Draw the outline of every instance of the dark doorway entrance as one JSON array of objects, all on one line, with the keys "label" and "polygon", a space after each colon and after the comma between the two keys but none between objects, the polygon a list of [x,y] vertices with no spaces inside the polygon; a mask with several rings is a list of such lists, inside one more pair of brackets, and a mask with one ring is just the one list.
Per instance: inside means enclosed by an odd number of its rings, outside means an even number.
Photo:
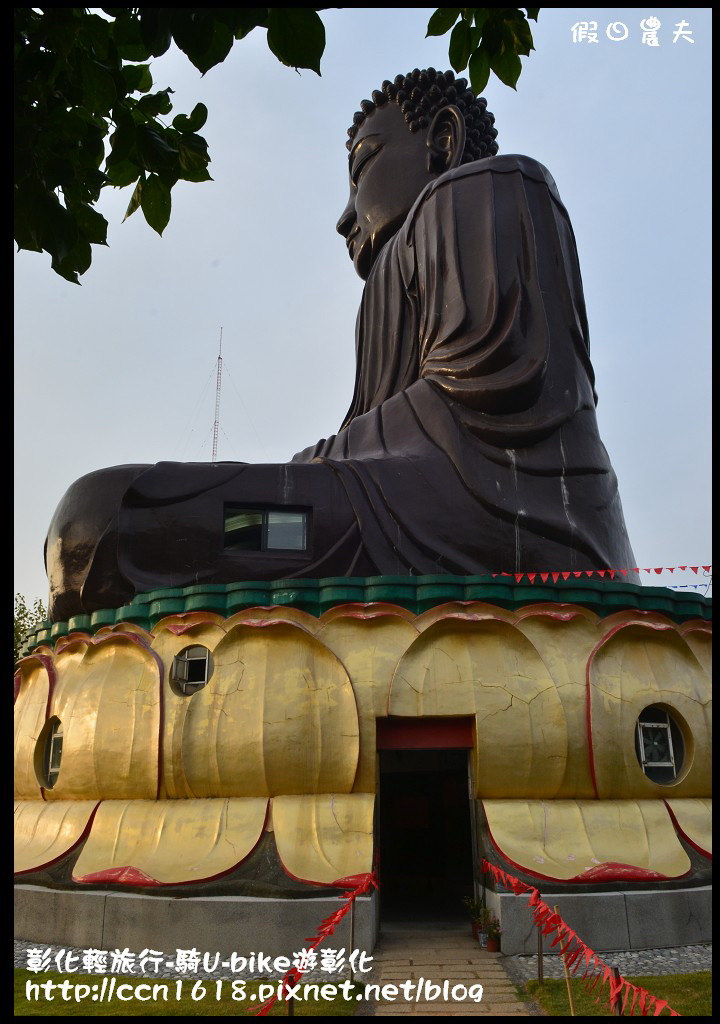
[{"label": "dark doorway entrance", "polygon": [[473,864],[468,777],[468,749],[380,749],[379,840],[379,870],[382,916],[384,920],[420,920],[452,921],[466,916],[462,898],[473,895]]}]

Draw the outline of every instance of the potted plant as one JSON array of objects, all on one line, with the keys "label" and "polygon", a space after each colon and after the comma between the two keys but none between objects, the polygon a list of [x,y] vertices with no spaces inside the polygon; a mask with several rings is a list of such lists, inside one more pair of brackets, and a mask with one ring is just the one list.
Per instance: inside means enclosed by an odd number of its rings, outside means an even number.
[{"label": "potted plant", "polygon": [[488,952],[500,952],[500,938],[502,931],[499,920],[494,914],[490,914],[488,920],[486,927],[487,931],[487,948]]},{"label": "potted plant", "polygon": [[482,905],[479,900],[473,897],[464,897],[463,903],[471,919],[472,934],[474,939],[477,939],[483,923],[486,910]]}]

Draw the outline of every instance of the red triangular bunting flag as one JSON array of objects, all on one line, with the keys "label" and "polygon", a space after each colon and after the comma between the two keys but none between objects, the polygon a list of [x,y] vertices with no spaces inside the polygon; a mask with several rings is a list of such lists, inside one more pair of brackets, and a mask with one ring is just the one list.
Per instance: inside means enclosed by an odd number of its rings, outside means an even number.
[{"label": "red triangular bunting flag", "polygon": [[546,572],[542,572],[539,574],[543,583],[546,583],[549,575],[550,574]]},{"label": "red triangular bunting flag", "polygon": [[585,570],[585,572],[586,576],[591,577],[593,576],[594,570]]},{"label": "red triangular bunting flag", "polygon": [[557,572],[553,572],[549,575],[551,575],[553,582],[554,583],[556,583],[560,575],[561,574]]},{"label": "red triangular bunting flag", "polygon": [[519,583],[522,579],[524,575],[524,573],[515,573],[514,576],[516,582]]},{"label": "red triangular bunting flag", "polygon": [[582,575],[582,571],[573,571],[572,575],[577,578],[578,578]]},{"label": "red triangular bunting flag", "polygon": [[679,566],[677,567],[681,570],[686,570],[687,568],[687,566]]},{"label": "red triangular bunting flag", "polygon": [[639,573],[640,569],[639,567],[632,567],[630,571],[634,572]]},{"label": "red triangular bunting flag", "polygon": [[674,571],[674,567],[666,567],[666,571],[673,573]]},{"label": "red triangular bunting flag", "polygon": [[570,572],[569,572],[564,571],[559,574],[562,575],[563,579],[566,580],[570,577]]},{"label": "red triangular bunting flag", "polygon": [[659,568],[654,568],[654,572],[657,574],[661,574],[663,570],[663,568],[661,567]]},{"label": "red triangular bunting flag", "polygon": [[535,576],[536,578],[537,573],[528,573],[528,578],[531,583],[534,582]]},{"label": "red triangular bunting flag", "polygon": [[703,570],[707,572],[710,572],[711,568],[710,564],[705,566],[702,566]]},{"label": "red triangular bunting flag", "polygon": [[690,566],[690,569],[696,574],[698,573],[699,567],[697,566]]},{"label": "red triangular bunting flag", "polygon": [[[628,569],[621,569],[617,571],[621,572],[623,575],[627,575],[628,571]],[[637,570],[632,570],[635,571]]]},{"label": "red triangular bunting flag", "polygon": [[[597,572],[600,577],[604,577],[606,573],[607,570],[598,570]],[[608,570],[611,572],[612,572],[612,570]]]}]

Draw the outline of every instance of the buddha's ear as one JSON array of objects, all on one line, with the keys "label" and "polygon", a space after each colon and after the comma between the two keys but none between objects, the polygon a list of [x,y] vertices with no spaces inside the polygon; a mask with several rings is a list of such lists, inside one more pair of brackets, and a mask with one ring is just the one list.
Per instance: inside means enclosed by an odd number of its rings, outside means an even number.
[{"label": "buddha's ear", "polygon": [[428,149],[427,164],[428,170],[439,174],[459,166],[465,149],[466,130],[464,118],[458,107],[454,104],[442,107],[434,117],[429,127],[427,135],[427,145]]}]

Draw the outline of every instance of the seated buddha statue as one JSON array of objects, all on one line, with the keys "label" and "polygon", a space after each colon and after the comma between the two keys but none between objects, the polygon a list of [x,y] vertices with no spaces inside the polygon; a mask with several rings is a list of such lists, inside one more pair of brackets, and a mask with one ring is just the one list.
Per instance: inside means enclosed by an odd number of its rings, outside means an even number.
[{"label": "seated buddha statue", "polygon": [[285,464],[175,463],[118,466],[88,474],[69,487],[53,518],[46,543],[46,563],[51,587],[49,615],[54,621],[126,603],[136,594],[159,588],[240,581],[349,576],[451,574],[616,568],[634,566],[615,475],[599,435],[582,283],[572,226],[549,171],[529,156],[498,155],[493,115],[454,73],[418,69],[382,84],[356,113],[348,133],[350,199],[336,226],[365,285],[357,321],[355,389],[350,408],[337,433],[310,446]]}]

